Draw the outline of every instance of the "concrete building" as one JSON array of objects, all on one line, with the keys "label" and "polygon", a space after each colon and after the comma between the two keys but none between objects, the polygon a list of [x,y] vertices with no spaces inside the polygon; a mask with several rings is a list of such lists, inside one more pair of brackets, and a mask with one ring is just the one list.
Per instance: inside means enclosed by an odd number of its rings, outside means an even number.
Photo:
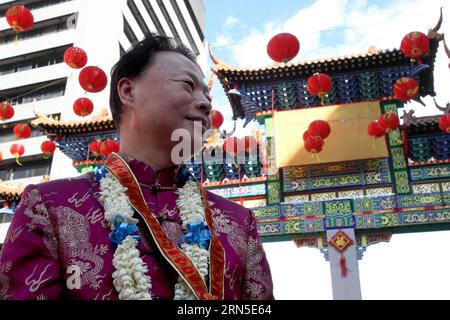
[{"label": "concrete building", "polygon": [[[44,177],[49,176],[53,179],[78,175],[67,157],[57,150],[52,158],[46,159],[40,149],[41,143],[48,138],[38,130],[34,128],[31,138],[19,141],[25,148],[25,153],[21,159],[23,166],[17,165],[9,150],[10,146],[16,142],[12,129],[17,123],[30,122],[35,118],[35,112],[59,117],[63,120],[82,120],[73,111],[73,102],[80,97],[87,97],[93,101],[95,107],[92,116],[96,115],[103,109],[108,109],[109,87],[98,94],[85,93],[78,83],[79,70],[69,68],[63,61],[63,55],[66,49],[72,46],[84,48],[88,55],[88,65],[98,66],[108,74],[121,53],[125,52],[133,43],[143,38],[148,32],[156,32],[179,38],[196,53],[200,64],[206,74],[207,56],[204,43],[205,10],[203,0],[26,0],[16,1],[0,0],[0,102],[8,101],[14,105],[15,115],[11,120],[0,123],[0,150],[4,158],[0,163],[0,185],[25,186],[31,183],[40,183]],[[9,7],[18,4],[23,5],[32,11],[35,20],[33,29],[17,35],[6,22],[5,14]],[[11,215],[0,212],[0,242],[2,244]]]}]

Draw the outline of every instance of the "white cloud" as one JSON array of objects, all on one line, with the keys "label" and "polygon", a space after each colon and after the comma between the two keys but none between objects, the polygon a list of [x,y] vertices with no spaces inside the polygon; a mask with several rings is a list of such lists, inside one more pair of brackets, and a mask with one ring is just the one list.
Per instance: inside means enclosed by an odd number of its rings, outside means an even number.
[{"label": "white cloud", "polygon": [[218,47],[218,48],[227,46],[231,44],[231,39],[228,35],[222,34],[224,35],[220,35],[215,39],[214,44],[214,48]]},{"label": "white cloud", "polygon": [[225,27],[232,27],[238,23],[239,21],[238,19],[233,16],[228,16],[225,21],[224,24]]}]

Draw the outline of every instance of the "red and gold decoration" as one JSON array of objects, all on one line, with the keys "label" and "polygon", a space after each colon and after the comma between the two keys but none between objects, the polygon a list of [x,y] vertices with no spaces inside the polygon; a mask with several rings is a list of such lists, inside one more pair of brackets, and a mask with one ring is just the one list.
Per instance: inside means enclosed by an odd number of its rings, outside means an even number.
[{"label": "red and gold decoration", "polygon": [[329,240],[329,245],[333,247],[335,249],[341,254],[340,261],[341,273],[341,277],[346,277],[348,272],[347,266],[346,265],[346,261],[345,257],[343,253],[351,246],[355,243],[354,242],[344,231],[340,230],[331,238],[330,242]]},{"label": "red and gold decoration", "polygon": [[19,162],[19,158],[24,154],[25,150],[24,146],[21,144],[12,144],[10,148],[10,152],[15,158],[18,165],[22,166],[23,165]]},{"label": "red and gold decoration", "polygon": [[54,152],[56,148],[56,146],[54,142],[50,140],[46,140],[48,141],[44,141],[41,145],[41,150],[43,153],[45,158],[49,158]]},{"label": "red and gold decoration", "polygon": [[324,143],[323,139],[319,136],[313,137],[309,135],[308,130],[303,136],[307,138],[304,141],[304,145],[306,150],[311,153],[315,154],[320,153],[323,149]]},{"label": "red and gold decoration", "polygon": [[222,125],[224,122],[224,118],[222,114],[218,111],[216,110],[212,110],[211,113],[211,127],[217,129],[219,129]]},{"label": "red and gold decoration", "polygon": [[17,32],[24,32],[32,29],[34,23],[34,19],[33,15],[30,10],[25,7],[20,5],[16,5],[9,8],[6,13],[6,18],[9,25]]},{"label": "red and gold decoration", "polygon": [[10,103],[4,102],[0,104],[0,120],[3,121],[9,120],[13,117],[15,112],[13,107]]},{"label": "red and gold decoration", "polygon": [[16,125],[15,126],[13,130],[14,134],[14,135],[17,140],[22,139],[26,139],[30,137],[32,132],[30,127],[26,124],[25,123],[21,123]]},{"label": "red and gold decoration", "polygon": [[94,108],[93,102],[90,99],[86,98],[78,98],[74,103],[73,107],[74,113],[78,115],[79,116],[84,117],[89,115],[93,112]]},{"label": "red and gold decoration", "polygon": [[82,49],[77,47],[71,47],[66,50],[64,54],[64,60],[66,64],[70,67],[74,69],[80,69],[84,67],[87,63],[88,59],[86,52]]},{"label": "red and gold decoration", "polygon": [[450,114],[445,114],[440,118],[439,123],[439,128],[443,131],[447,133],[450,133]]},{"label": "red and gold decoration", "polygon": [[401,43],[401,50],[405,56],[411,58],[413,62],[417,61],[418,64],[422,64],[422,57],[426,55],[429,51],[430,43],[429,38],[424,34],[420,32],[411,32],[404,37]]},{"label": "red and gold decoration", "polygon": [[398,117],[395,113],[390,112],[380,115],[380,116],[378,120],[378,123],[381,129],[387,134],[393,131],[397,130],[400,125],[400,121]]},{"label": "red and gold decoration", "polygon": [[115,140],[111,139],[107,139],[107,140],[101,142],[99,146],[99,153],[105,157],[108,157],[111,153],[115,152],[119,152],[120,148],[120,147],[119,143]]},{"label": "red and gold decoration", "polygon": [[397,80],[394,86],[394,97],[399,100],[403,102],[407,102],[411,100],[416,99],[419,93],[419,85],[417,81],[415,79],[407,77],[404,77],[398,80]]},{"label": "red and gold decoration", "polygon": [[368,135],[375,139],[380,138],[385,135],[385,130],[382,128],[380,126],[378,122],[379,121],[372,121],[368,126]]},{"label": "red and gold decoration", "polygon": [[307,89],[308,91],[311,95],[319,97],[321,101],[322,106],[324,103],[323,99],[327,96],[326,95],[332,91],[332,81],[330,77],[326,74],[324,73],[316,73],[310,77],[307,81]]},{"label": "red and gold decoration", "polygon": [[267,52],[270,58],[276,62],[285,63],[293,59],[299,53],[300,47],[300,43],[297,38],[293,35],[289,33],[280,33],[272,38],[269,42],[267,48]]},{"label": "red and gold decoration", "polygon": [[102,142],[99,140],[94,140],[96,141],[91,142],[89,148],[91,153],[92,152],[95,158],[100,156],[100,146]]},{"label": "red and gold decoration", "polygon": [[93,66],[88,66],[83,69],[80,73],[79,78],[79,82],[82,88],[88,92],[92,93],[96,93],[100,92],[106,88],[107,82],[107,76],[105,72],[101,69],[97,67]]}]

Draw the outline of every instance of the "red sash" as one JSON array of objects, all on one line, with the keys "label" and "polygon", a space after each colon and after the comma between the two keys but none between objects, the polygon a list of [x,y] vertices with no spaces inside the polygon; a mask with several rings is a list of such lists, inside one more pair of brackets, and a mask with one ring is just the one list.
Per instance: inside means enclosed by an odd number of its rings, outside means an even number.
[{"label": "red sash", "polygon": [[127,189],[127,195],[134,209],[138,212],[145,222],[154,240],[163,256],[174,268],[182,279],[186,282],[198,299],[203,300],[223,300],[224,296],[224,275],[225,255],[224,250],[213,229],[213,224],[212,213],[208,203],[205,191],[200,187],[203,203],[205,210],[205,217],[211,233],[210,250],[210,287],[208,292],[206,284],[199,272],[192,262],[181,249],[170,240],[158,221],[151,212],[145,201],[141,190],[136,178],[126,162],[115,153],[112,153],[109,157],[106,163],[107,170]]}]

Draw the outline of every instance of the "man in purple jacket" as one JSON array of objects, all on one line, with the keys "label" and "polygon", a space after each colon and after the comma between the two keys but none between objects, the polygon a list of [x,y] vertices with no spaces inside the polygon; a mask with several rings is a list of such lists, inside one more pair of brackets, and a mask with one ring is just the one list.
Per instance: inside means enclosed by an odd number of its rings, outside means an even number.
[{"label": "man in purple jacket", "polygon": [[[250,210],[203,190],[199,184],[185,179],[182,171],[173,158],[172,151],[176,144],[171,138],[173,131],[181,129],[190,134],[192,145],[198,145],[199,133],[194,129],[199,122],[205,131],[210,125],[211,104],[203,77],[192,52],[174,39],[151,34],[123,55],[112,71],[110,104],[114,121],[120,136],[121,152],[110,156],[104,169],[72,179],[64,179],[38,185],[29,185],[24,191],[0,254],[0,299],[244,299],[273,299],[271,273],[257,230],[255,218]],[[186,159],[191,154],[182,154]]]}]

